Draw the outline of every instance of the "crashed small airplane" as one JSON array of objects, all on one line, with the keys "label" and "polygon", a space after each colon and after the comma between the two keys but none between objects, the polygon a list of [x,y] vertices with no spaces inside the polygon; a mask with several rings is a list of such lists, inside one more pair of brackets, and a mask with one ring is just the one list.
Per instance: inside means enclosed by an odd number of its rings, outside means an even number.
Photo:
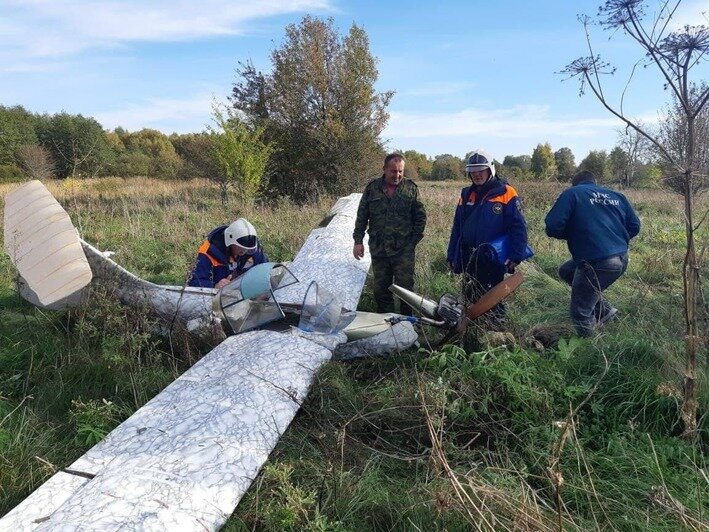
[{"label": "crashed small airplane", "polygon": [[216,530],[226,522],[293,418],[320,368],[329,360],[390,353],[410,347],[418,339],[411,322],[418,321],[450,330],[446,338],[464,330],[468,323],[494,306],[523,282],[522,273],[513,274],[467,310],[454,296],[445,295],[436,303],[394,285],[390,289],[424,315],[418,318],[355,311],[371,264],[368,256],[358,262],[351,255],[351,236],[360,195],[355,194],[339,199],[319,228],[314,229],[291,264],[268,263],[255,266],[221,290],[156,285],[131,274],[80,238],[67,213],[40,181],[32,181],[6,195],[4,223],[5,249],[20,274],[20,293],[25,299],[43,308],[58,310],[81,304],[90,283],[109,284],[123,304],[149,308],[165,332],[179,326],[193,334],[222,335],[224,341],[72,464],[58,472],[0,520],[0,530],[97,529]]}]

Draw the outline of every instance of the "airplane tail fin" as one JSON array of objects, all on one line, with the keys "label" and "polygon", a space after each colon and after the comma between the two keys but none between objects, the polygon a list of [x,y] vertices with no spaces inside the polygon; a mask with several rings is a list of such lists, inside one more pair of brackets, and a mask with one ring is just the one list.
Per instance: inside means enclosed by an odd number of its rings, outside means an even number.
[{"label": "airplane tail fin", "polygon": [[42,183],[34,179],[7,194],[5,199],[4,220],[4,243],[5,250],[31,293],[29,299],[33,297],[43,306],[48,306],[70,298],[92,281],[92,271],[82,248],[78,233],[67,213]]}]

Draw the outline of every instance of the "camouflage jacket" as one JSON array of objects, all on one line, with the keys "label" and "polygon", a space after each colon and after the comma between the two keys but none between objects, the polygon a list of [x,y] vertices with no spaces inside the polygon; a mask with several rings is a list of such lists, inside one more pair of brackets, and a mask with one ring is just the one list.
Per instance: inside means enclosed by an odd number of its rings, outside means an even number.
[{"label": "camouflage jacket", "polygon": [[353,236],[355,244],[361,244],[368,225],[370,255],[374,257],[393,256],[401,252],[408,246],[414,246],[422,239],[426,221],[426,213],[423,205],[419,198],[417,185],[411,179],[405,179],[398,185],[395,195],[390,198],[385,191],[384,176],[371,180],[366,186],[359,205]]}]

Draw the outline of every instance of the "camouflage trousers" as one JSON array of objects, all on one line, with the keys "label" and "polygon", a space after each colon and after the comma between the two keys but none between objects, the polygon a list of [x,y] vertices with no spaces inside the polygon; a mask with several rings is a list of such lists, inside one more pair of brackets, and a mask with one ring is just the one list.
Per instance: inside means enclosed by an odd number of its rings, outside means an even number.
[{"label": "camouflage trousers", "polygon": [[[374,278],[373,290],[378,312],[382,313],[395,312],[394,297],[388,289],[391,284],[395,284],[412,291],[414,287],[415,248],[412,246],[394,256],[384,257],[372,257],[372,266]],[[400,314],[409,316],[413,314],[410,306],[400,301]]]}]

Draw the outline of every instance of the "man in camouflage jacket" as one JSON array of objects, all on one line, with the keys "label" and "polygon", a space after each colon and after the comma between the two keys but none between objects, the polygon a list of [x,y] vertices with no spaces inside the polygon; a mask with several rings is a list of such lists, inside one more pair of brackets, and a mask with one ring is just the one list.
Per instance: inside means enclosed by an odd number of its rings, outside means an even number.
[{"label": "man in camouflage jacket", "polygon": [[[378,312],[394,312],[394,299],[387,287],[393,283],[412,291],[414,287],[415,247],[422,238],[426,222],[426,210],[419,198],[416,184],[411,180],[404,177],[405,158],[401,155],[395,153],[387,155],[384,161],[384,172],[382,176],[371,181],[366,186],[359,205],[353,236],[354,240],[353,255],[358,261],[364,254],[363,237],[368,226],[369,244],[374,276],[374,295]],[[406,315],[411,315],[411,309],[408,305],[400,303],[400,313]]]}]

